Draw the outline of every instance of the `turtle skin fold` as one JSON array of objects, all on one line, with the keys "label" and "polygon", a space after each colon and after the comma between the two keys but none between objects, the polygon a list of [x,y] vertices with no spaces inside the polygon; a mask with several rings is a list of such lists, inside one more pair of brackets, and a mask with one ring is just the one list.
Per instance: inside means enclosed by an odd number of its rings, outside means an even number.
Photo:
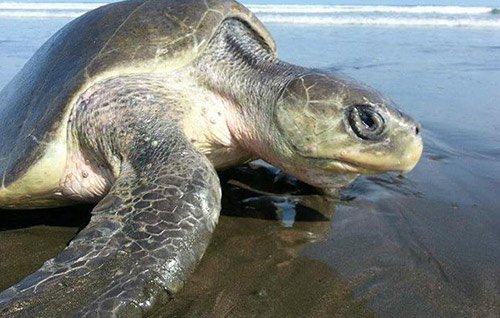
[{"label": "turtle skin fold", "polygon": [[[219,215],[220,207],[220,185],[215,170],[205,156],[196,151],[185,138],[182,132],[170,124],[162,124],[164,127],[149,127],[137,125],[134,135],[142,137],[134,139],[128,146],[136,150],[123,163],[120,174],[109,193],[93,210],[90,224],[78,234],[64,251],[55,258],[48,261],[37,271],[0,294],[0,316],[5,317],[140,317],[158,301],[181,288],[186,278],[193,270],[205,251]],[[164,134],[169,136],[156,143],[151,143],[149,138],[142,138],[148,134]]]}]

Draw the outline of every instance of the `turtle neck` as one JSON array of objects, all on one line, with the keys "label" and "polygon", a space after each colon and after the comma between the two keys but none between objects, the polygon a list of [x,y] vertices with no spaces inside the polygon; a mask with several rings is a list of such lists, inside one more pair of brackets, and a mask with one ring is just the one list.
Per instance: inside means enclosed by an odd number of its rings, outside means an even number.
[{"label": "turtle neck", "polygon": [[262,157],[267,157],[263,152],[272,153],[272,151],[268,151],[276,141],[273,135],[278,133],[273,128],[274,106],[284,88],[292,80],[309,71],[305,68],[287,63],[279,60],[269,46],[243,21],[232,19],[224,22],[219,28],[208,47],[195,64],[193,69],[196,77],[200,83],[232,102],[234,112],[239,115],[229,125],[234,134],[249,148]]}]

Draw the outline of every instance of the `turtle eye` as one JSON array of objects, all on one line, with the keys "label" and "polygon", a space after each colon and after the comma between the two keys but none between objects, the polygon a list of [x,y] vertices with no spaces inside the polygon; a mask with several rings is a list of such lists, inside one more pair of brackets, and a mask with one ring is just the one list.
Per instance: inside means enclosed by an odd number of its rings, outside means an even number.
[{"label": "turtle eye", "polygon": [[348,108],[346,116],[347,116],[347,120],[353,132],[360,138],[364,140],[376,141],[382,139],[385,128],[385,122],[382,116],[377,111],[374,106],[368,105],[356,105]]}]

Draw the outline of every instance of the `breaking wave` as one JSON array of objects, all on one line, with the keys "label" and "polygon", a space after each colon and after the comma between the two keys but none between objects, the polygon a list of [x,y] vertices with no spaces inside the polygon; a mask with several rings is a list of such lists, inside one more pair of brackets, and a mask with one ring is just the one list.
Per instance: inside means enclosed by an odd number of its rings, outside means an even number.
[{"label": "breaking wave", "polygon": [[469,27],[492,28],[500,28],[500,19],[496,20],[488,20],[470,19],[466,18],[460,19],[429,18],[425,19],[413,18],[370,17],[340,17],[318,16],[305,16],[283,15],[265,15],[260,17],[263,22],[269,23],[292,24],[315,25],[356,25],[379,26],[413,26],[430,27],[434,26],[439,27]]},{"label": "breaking wave", "polygon": [[[247,5],[265,23],[287,24],[322,25],[353,25],[386,26],[455,27],[500,28],[500,15],[495,13],[500,12],[499,8],[494,8],[475,6],[468,7],[458,6],[404,6],[350,5]],[[91,10],[108,3],[77,2],[73,3],[65,2],[0,2],[0,18],[38,18],[42,19],[59,18],[75,18]]]},{"label": "breaking wave", "polygon": [[377,6],[369,5],[365,6],[343,5],[250,5],[248,6],[254,13],[397,13],[420,14],[443,14],[447,15],[466,14],[470,14],[474,15],[479,14],[490,14],[494,9],[486,7],[471,7],[449,6]]},{"label": "breaking wave", "polygon": [[51,3],[24,2],[0,2],[0,10],[25,10],[29,11],[46,10],[63,10],[61,11],[70,10],[81,10],[86,11],[94,9],[108,3],[66,3],[62,2],[58,3],[57,2]]}]

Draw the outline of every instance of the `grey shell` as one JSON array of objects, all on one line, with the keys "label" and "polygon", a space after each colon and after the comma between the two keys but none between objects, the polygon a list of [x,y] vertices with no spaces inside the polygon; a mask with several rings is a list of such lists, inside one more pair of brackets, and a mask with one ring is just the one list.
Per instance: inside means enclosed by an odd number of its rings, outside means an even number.
[{"label": "grey shell", "polygon": [[30,167],[45,154],[46,146],[54,139],[61,128],[66,126],[65,117],[72,106],[72,102],[90,82],[109,71],[132,66],[148,65],[149,68],[164,66],[171,60],[179,60],[176,66],[188,65],[202,52],[221,23],[227,19],[234,18],[242,20],[256,32],[268,46],[270,51],[275,52],[275,44],[268,32],[255,16],[239,3],[229,0],[152,0],[146,1],[131,0],[123,2],[110,4],[92,11],[72,21],[50,38],[34,55],[14,78],[0,93],[0,172],[5,187],[24,175]]}]

